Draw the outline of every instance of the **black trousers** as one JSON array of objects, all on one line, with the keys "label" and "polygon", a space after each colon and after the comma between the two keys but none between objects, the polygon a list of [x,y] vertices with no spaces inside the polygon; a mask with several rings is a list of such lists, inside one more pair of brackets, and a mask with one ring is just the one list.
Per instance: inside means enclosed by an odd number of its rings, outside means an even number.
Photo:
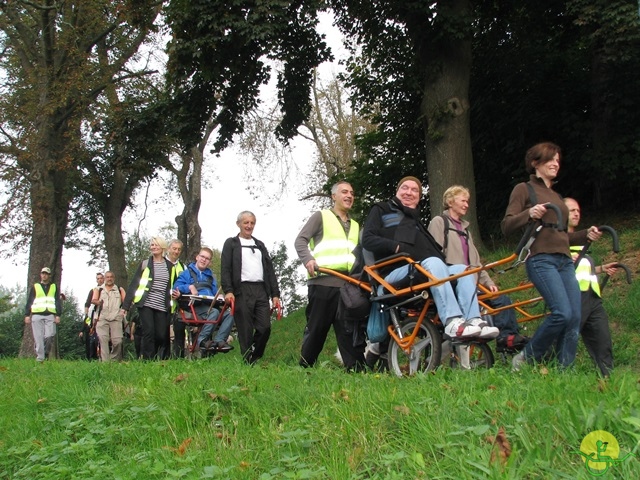
[{"label": "black trousers", "polygon": [[164,358],[165,352],[164,352],[169,332],[169,313],[147,307],[140,307],[138,310],[143,333],[142,344],[142,358],[147,360],[152,359],[160,359]]},{"label": "black trousers", "polygon": [[235,305],[234,318],[239,340],[241,354],[247,363],[254,363],[263,356],[271,333],[270,301],[263,282],[242,282],[239,294],[235,296]]},{"label": "black trousers", "polygon": [[308,285],[308,304],[306,310],[307,323],[304,331],[299,365],[306,367],[314,365],[324,346],[329,330],[333,325],[339,350],[344,364],[347,370],[356,369],[364,364],[364,342],[354,346],[354,333],[353,328],[348,328],[347,319],[341,318],[338,314],[338,307],[340,299],[340,288],[317,285]]},{"label": "black trousers", "polygon": [[180,314],[176,312],[172,317],[173,330],[174,334],[173,349],[173,356],[176,358],[184,358],[185,354],[186,326],[186,325],[182,320]]},{"label": "black trousers", "polygon": [[603,306],[601,298],[590,289],[585,292],[581,292],[582,309],[581,328],[581,332],[582,338],[587,350],[603,376],[609,376],[613,368],[613,358],[611,334],[610,333],[608,316]]},{"label": "black trousers", "polygon": [[91,335],[89,326],[84,323],[83,330],[83,338],[85,345],[85,353],[87,360],[95,360],[99,359],[97,351],[98,340],[96,334]]}]

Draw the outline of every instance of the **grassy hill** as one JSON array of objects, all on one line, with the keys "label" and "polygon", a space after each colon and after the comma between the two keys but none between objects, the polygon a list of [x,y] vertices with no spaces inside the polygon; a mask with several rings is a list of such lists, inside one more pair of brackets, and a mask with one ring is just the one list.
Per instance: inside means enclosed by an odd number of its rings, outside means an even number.
[{"label": "grassy hill", "polygon": [[[305,316],[301,310],[275,324],[264,360],[252,368],[243,364],[237,351],[207,359],[154,362],[131,361],[107,364],[60,360],[38,364],[32,359],[0,359],[0,479],[297,479],[485,479],[592,478],[580,453],[593,452],[594,432],[607,432],[609,461],[589,464],[608,478],[640,478],[640,405],[638,344],[640,293],[637,283],[626,285],[621,276],[610,281],[604,295],[614,334],[616,369],[609,381],[600,380],[582,347],[574,370],[565,372],[545,367],[530,367],[517,374],[500,361],[492,370],[460,371],[446,368],[404,379],[385,374],[345,374],[337,363],[332,332],[316,369],[302,369],[297,363]],[[637,275],[640,237],[632,223],[619,229],[624,252],[610,255],[604,241],[594,247],[594,257],[607,261],[614,258],[628,264]],[[499,283],[519,282],[522,268],[499,277]],[[488,256],[491,260],[507,253],[498,251]]]}]

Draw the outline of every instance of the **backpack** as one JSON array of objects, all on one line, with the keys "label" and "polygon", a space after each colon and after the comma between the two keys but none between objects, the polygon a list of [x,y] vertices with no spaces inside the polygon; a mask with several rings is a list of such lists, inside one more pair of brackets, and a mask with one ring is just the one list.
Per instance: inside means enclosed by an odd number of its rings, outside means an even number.
[{"label": "backpack", "polygon": [[441,216],[444,222],[444,239],[442,248],[443,252],[447,252],[448,240],[448,231],[453,231],[466,238],[468,243],[470,235],[467,227],[462,231],[456,229],[450,226],[450,221],[446,214]]}]

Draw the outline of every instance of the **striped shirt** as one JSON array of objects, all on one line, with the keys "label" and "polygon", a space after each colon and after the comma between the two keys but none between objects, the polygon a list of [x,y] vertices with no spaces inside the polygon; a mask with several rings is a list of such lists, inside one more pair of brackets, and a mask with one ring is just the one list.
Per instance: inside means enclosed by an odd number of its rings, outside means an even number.
[{"label": "striped shirt", "polygon": [[164,259],[159,262],[154,261],[153,265],[154,273],[153,271],[154,276],[151,282],[148,294],[143,306],[162,311],[167,311],[166,301],[169,279],[169,272],[167,268],[165,260]]}]

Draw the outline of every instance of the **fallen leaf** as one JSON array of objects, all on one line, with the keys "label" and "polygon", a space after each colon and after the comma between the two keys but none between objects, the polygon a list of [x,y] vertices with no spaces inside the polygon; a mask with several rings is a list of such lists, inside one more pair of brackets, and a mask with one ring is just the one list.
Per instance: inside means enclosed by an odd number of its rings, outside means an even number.
[{"label": "fallen leaf", "polygon": [[506,464],[511,454],[511,447],[510,443],[507,438],[504,428],[500,427],[499,431],[493,440],[493,450],[492,448],[490,463],[494,463],[498,459],[502,465]]},{"label": "fallen leaf", "polygon": [[187,379],[188,377],[188,375],[186,374],[180,374],[174,379],[174,383],[179,383]]},{"label": "fallen leaf", "polygon": [[607,389],[607,383],[606,379],[600,378],[598,381],[598,390],[601,392],[605,392]]},{"label": "fallen leaf", "polygon": [[45,398],[39,398],[37,401],[37,403],[43,403],[47,401],[47,399]]},{"label": "fallen leaf", "polygon": [[403,405],[399,405],[401,406],[396,406],[395,405],[394,410],[400,413],[405,415],[409,415],[410,414],[410,410],[407,406]]},{"label": "fallen leaf", "polygon": [[180,456],[184,455],[187,449],[187,448],[192,441],[192,438],[186,438],[181,444],[178,448],[170,447],[163,447],[165,448],[172,451]]},{"label": "fallen leaf", "polygon": [[544,375],[548,375],[549,373],[549,372],[548,368],[544,366],[540,366],[539,370],[540,374]]}]

